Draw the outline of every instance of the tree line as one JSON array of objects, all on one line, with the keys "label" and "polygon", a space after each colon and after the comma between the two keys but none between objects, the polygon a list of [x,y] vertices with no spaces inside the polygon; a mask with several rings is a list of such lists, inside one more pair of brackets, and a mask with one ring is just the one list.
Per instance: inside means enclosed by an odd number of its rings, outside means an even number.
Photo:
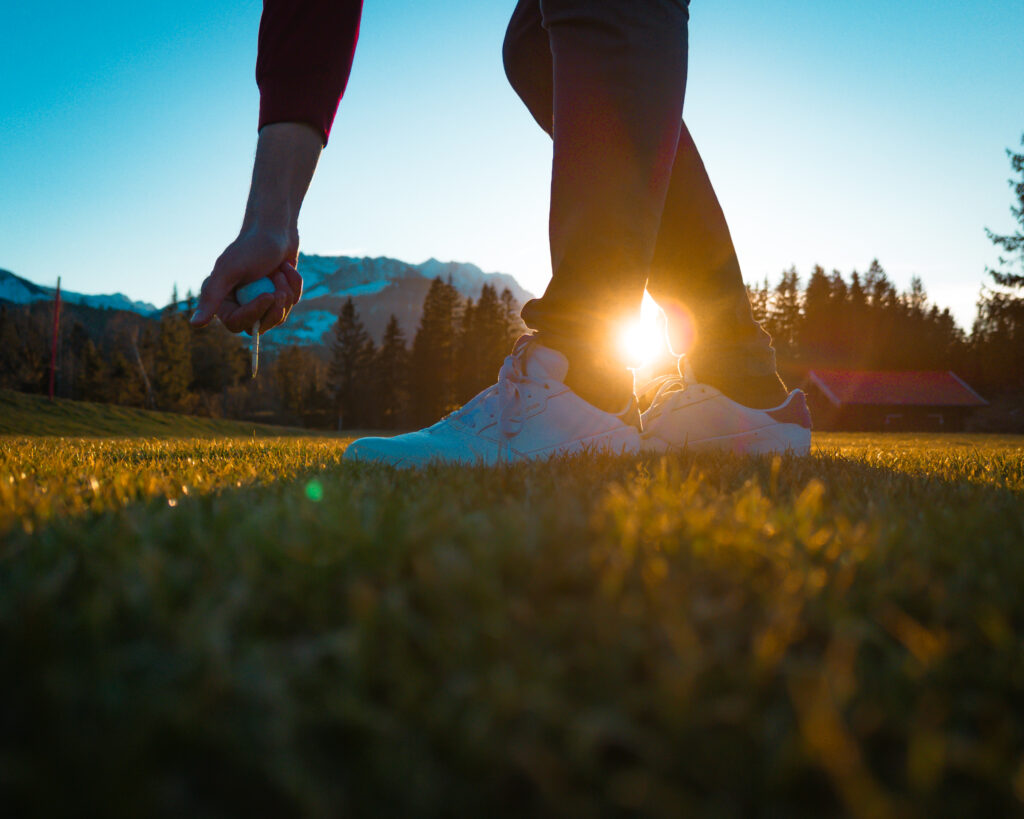
[{"label": "tree line", "polygon": [[[58,396],[183,412],[327,428],[413,429],[433,422],[489,385],[523,326],[512,294],[485,284],[478,299],[463,299],[451,282],[436,278],[425,295],[420,323],[411,343],[392,314],[379,344],[370,337],[351,298],[341,307],[328,345],[272,347],[265,351],[259,378],[251,380],[247,339],[228,332],[217,321],[200,330],[188,324],[193,298],[178,301],[175,293],[157,321],[140,319],[137,326],[100,334],[91,333],[75,313],[61,323]],[[1024,393],[1024,275],[994,272],[979,298],[977,315],[969,334],[959,327],[950,312],[931,303],[920,279],[915,277],[906,291],[899,292],[877,259],[864,272],[847,275],[815,265],[805,279],[794,267],[783,272],[773,284],[766,280],[748,287],[753,313],[772,336],[784,378],[796,382],[812,368],[954,370],[984,394]],[[47,391],[52,306],[38,303],[30,306],[0,307],[0,386],[31,392]]]},{"label": "tree line", "polygon": [[[202,414],[330,428],[413,428],[434,422],[493,382],[502,361],[523,328],[512,293],[485,286],[477,300],[463,299],[451,282],[435,278],[425,296],[420,324],[410,345],[393,314],[378,346],[368,335],[351,298],[341,307],[329,346],[289,346],[270,351],[260,378],[250,380],[247,344],[215,322],[198,330],[186,320],[194,306],[191,293],[181,302],[175,292],[157,322],[121,313],[122,325],[85,326],[107,311],[72,308],[60,327],[58,396]],[[1024,396],[1024,152],[1007,151],[1016,178],[1008,180],[1016,198],[1011,210],[1017,226],[1011,234],[986,233],[1000,252],[1000,268],[988,270],[969,334],[958,326],[950,312],[930,303],[922,281],[915,277],[906,291],[899,292],[877,259],[862,273],[844,274],[815,266],[804,280],[795,268],[784,271],[773,285],[767,279],[748,287],[754,315],[772,335],[783,376],[795,381],[812,368],[887,369],[952,369],[986,396]],[[52,308],[47,304],[0,306],[0,388],[47,392]]]},{"label": "tree line", "polygon": [[[523,327],[513,293],[485,284],[478,299],[462,298],[450,280],[434,279],[425,296],[420,324],[410,345],[395,315],[391,316],[379,345],[368,335],[351,298],[342,305],[328,345],[270,347],[264,350],[259,378],[249,379],[250,361],[247,338],[230,333],[217,322],[197,329],[187,321],[195,306],[191,293],[180,301],[175,291],[156,321],[132,317],[128,327],[89,329],[90,319],[103,311],[67,305],[59,327],[57,396],[218,417],[240,418],[323,428],[406,428],[431,423],[492,383],[501,364]],[[52,304],[36,303],[32,305],[0,306],[0,387],[41,394],[47,392],[51,344]]]},{"label": "tree line", "polygon": [[986,395],[1024,394],[1024,279],[1014,286],[1012,279],[995,280],[980,291],[976,316],[969,334],[958,326],[949,310],[931,304],[920,278],[914,277],[908,290],[899,292],[876,259],[863,275],[855,271],[848,277],[815,265],[804,283],[795,267],[783,272],[773,287],[767,280],[748,288],[755,317],[772,336],[783,376],[795,381],[813,368],[835,368],[859,370],[952,370]]},{"label": "tree line", "polygon": [[425,297],[420,323],[410,346],[393,314],[377,347],[360,320],[351,298],[344,303],[335,327],[327,376],[341,428],[396,428],[424,426],[457,408],[494,381],[497,371],[516,338],[524,329],[518,314],[519,308],[508,288],[499,295],[494,287],[485,284],[478,300],[462,299],[452,283],[435,277]]},{"label": "tree line", "polygon": [[[180,304],[175,293],[156,321],[121,312],[63,304],[58,333],[56,395],[61,397],[218,416],[228,414],[224,393],[239,383],[249,364],[245,348],[239,339],[216,322],[200,330],[190,326],[188,318],[192,297]],[[40,302],[23,306],[0,306],[0,387],[44,394],[48,390],[53,314],[53,304]]]},{"label": "tree line", "polygon": [[822,266],[814,266],[805,283],[795,267],[783,272],[773,287],[767,280],[748,288],[754,316],[771,335],[781,366],[791,371],[818,368],[837,368],[867,370],[948,369],[964,366],[969,339],[948,310],[930,304],[921,279],[914,277],[908,290],[900,293],[876,259],[863,275],[855,270],[847,279],[838,269],[827,273]]},{"label": "tree line", "polygon": [[1006,151],[1016,177],[1008,180],[1016,199],[1010,210],[1018,227],[1009,235],[986,230],[987,235],[1000,252],[999,269],[987,269],[988,280],[980,290],[976,315],[969,334],[959,328],[950,312],[930,303],[920,277],[914,277],[907,291],[899,293],[876,258],[862,275],[855,271],[848,277],[815,265],[804,284],[796,268],[787,269],[773,286],[766,280],[748,288],[754,315],[772,336],[783,374],[794,378],[813,368],[831,367],[864,370],[895,370],[924,369],[953,370],[988,396],[1024,395],[1024,152]]}]

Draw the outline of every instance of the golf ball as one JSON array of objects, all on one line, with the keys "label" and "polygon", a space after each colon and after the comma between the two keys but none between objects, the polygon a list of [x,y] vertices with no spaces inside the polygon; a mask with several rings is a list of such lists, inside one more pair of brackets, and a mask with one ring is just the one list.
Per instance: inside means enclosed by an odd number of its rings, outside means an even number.
[{"label": "golf ball", "polygon": [[265,277],[236,288],[235,295],[238,304],[243,305],[252,301],[265,293],[274,293],[275,287],[270,278]]}]

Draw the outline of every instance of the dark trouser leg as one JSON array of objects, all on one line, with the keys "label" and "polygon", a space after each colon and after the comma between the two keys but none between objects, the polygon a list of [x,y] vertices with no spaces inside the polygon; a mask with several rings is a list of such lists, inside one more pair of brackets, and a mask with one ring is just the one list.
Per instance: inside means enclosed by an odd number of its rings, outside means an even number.
[{"label": "dark trouser leg", "polygon": [[548,34],[544,28],[539,0],[519,0],[508,25],[503,46],[502,56],[506,75],[512,87],[539,125],[549,136],[553,136],[554,109],[554,84],[552,59]]},{"label": "dark trouser leg", "polygon": [[[654,298],[666,309],[678,350],[680,338],[688,336],[686,304],[696,317],[697,346],[690,351],[700,380],[709,380],[742,403],[768,405],[785,393],[775,373],[774,355],[768,336],[752,318],[746,291],[725,218],[692,138],[683,123],[677,143],[668,193],[661,218],[648,286]],[[554,87],[551,42],[543,26],[541,0],[519,0],[505,38],[504,61],[509,80],[543,130],[554,134]],[[524,318],[531,327],[545,326],[543,311],[555,280],[543,299],[532,301],[524,311]],[[626,300],[626,310],[635,309],[636,301]]]},{"label": "dark trouser leg", "polygon": [[[637,315],[653,254],[679,134],[686,73],[687,10],[684,0],[523,0],[515,11],[505,52],[510,78],[539,122],[552,133],[554,141],[550,225],[553,276],[544,296],[524,306],[523,320],[570,360],[570,386],[599,406],[622,405],[632,389],[614,342],[623,319]],[[586,381],[617,379],[621,385],[609,386],[619,396],[598,396]],[[530,33],[517,39],[514,34],[522,29]],[[545,64],[550,79],[543,83]],[[547,38],[547,55],[540,37]]]},{"label": "dark trouser leg", "polygon": [[[680,135],[669,191],[666,199],[648,284],[650,295],[663,307],[669,320],[669,333],[678,352],[684,337],[697,338],[687,354],[698,380],[716,386],[729,396],[749,406],[771,407],[783,401],[787,392],[776,374],[775,356],[769,336],[752,317],[748,295],[725,217],[692,137],[684,123]],[[684,326],[693,320],[694,328]]]}]

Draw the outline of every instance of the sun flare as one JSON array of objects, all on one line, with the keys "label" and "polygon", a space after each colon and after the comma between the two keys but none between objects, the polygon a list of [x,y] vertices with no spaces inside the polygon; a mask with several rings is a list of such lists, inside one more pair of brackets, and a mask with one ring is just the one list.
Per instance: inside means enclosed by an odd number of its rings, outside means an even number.
[{"label": "sun flare", "polygon": [[653,362],[666,351],[665,330],[665,317],[661,309],[645,290],[641,308],[641,314],[639,319],[626,325],[621,334],[620,345],[630,367],[641,368]]}]

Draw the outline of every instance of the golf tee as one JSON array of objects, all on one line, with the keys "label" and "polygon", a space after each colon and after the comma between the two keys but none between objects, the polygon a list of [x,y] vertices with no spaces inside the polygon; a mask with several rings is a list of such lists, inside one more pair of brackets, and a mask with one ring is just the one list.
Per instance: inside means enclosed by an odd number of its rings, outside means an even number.
[{"label": "golf tee", "polygon": [[[238,304],[243,305],[266,293],[273,293],[275,289],[272,281],[265,277],[235,289],[235,297]],[[252,325],[251,360],[251,377],[255,379],[258,369],[259,345],[259,336],[260,320]]]},{"label": "golf tee", "polygon": [[259,331],[260,323],[256,322],[253,326],[252,331],[251,354],[251,377],[255,378],[258,370],[259,348]]}]

